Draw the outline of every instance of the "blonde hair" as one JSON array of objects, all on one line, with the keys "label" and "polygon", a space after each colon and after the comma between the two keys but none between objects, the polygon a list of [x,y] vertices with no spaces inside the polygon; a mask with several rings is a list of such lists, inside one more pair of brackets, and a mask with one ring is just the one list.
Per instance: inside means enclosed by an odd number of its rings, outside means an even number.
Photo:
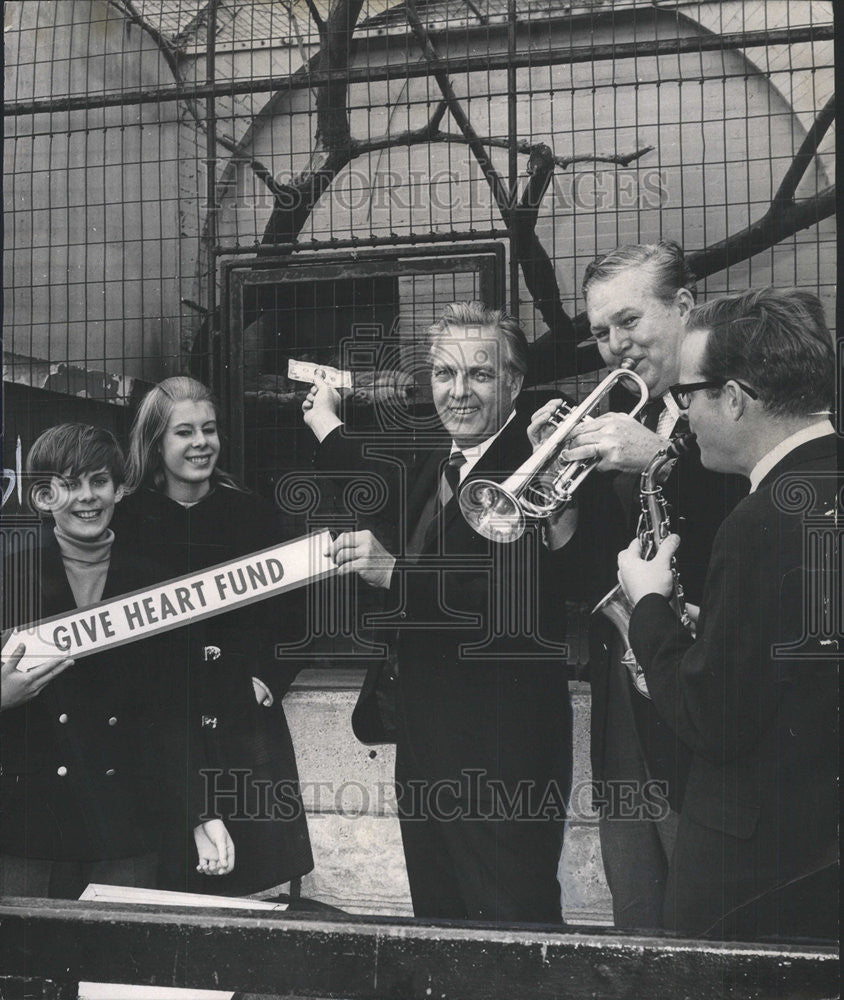
[{"label": "blonde hair", "polygon": [[[143,399],[133,422],[131,430],[126,482],[127,491],[134,491],[142,487],[154,488],[163,492],[165,484],[164,468],[158,446],[167,428],[174,406],[180,402],[209,403],[214,410],[215,418],[219,417],[218,405],[210,391],[205,385],[187,376],[176,376],[164,380],[152,388]],[[211,476],[216,483],[245,492],[232,476],[216,467]]]}]

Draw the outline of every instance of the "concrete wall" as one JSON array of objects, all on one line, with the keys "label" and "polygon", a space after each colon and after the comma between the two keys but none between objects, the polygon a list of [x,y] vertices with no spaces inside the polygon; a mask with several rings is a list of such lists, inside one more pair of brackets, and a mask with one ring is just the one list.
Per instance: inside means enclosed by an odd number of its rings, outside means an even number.
[{"label": "concrete wall", "polygon": [[[4,201],[5,237],[3,326],[6,350],[17,355],[76,364],[85,368],[155,379],[178,369],[181,317],[186,311],[179,298],[193,295],[198,247],[197,193],[205,178],[199,176],[195,131],[182,123],[185,109],[177,103],[162,103],[6,118]],[[151,89],[174,84],[172,73],[152,40],[101,0],[31,0],[6,4],[6,102]]]}]

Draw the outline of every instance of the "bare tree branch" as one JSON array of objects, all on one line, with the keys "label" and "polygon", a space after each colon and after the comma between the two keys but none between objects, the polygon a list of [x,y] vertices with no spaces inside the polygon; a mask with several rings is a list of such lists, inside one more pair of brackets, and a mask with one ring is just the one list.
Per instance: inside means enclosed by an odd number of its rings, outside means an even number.
[{"label": "bare tree branch", "polygon": [[[507,148],[507,141],[492,137],[483,139],[475,133],[444,72],[436,74],[444,97],[423,127],[391,136],[385,135],[374,139],[358,140],[351,136],[347,106],[348,86],[343,74],[348,65],[353,32],[364,0],[339,0],[325,23],[320,51],[305,67],[305,71],[337,72],[338,82],[320,86],[316,91],[317,131],[315,143],[307,167],[288,184],[276,184],[261,163],[252,163],[257,175],[262,178],[274,195],[276,202],[262,240],[264,246],[294,242],[316,203],[339,172],[354,158],[385,149],[434,142],[467,142],[491,184],[503,218],[508,226],[514,209],[509,193],[485,150],[485,145]],[[438,59],[411,1],[409,18],[415,18],[415,33],[428,59]],[[597,160],[627,164],[648,152],[651,146],[628,154],[596,155]],[[461,129],[460,134],[441,132],[440,126],[448,110]],[[591,157],[554,157],[554,162],[564,167]],[[518,150],[530,155],[535,147],[521,140]],[[533,256],[544,253],[541,247],[532,247]],[[315,1],[309,0],[309,10]]]},{"label": "bare tree branch", "polygon": [[829,186],[813,197],[796,202],[794,196],[797,186],[817,153],[820,143],[834,120],[835,110],[834,93],[816,118],[788,169],[767,210],[761,218],[741,231],[703,250],[687,255],[687,262],[696,278],[704,278],[749,258],[771,247],[799,231],[813,225],[834,214],[836,210],[835,185]]},{"label": "bare tree branch", "polygon": [[344,72],[348,67],[352,36],[355,25],[362,9],[364,0],[338,0],[324,27],[323,35],[324,39],[318,58],[318,70],[337,74],[337,79],[319,88],[317,94],[317,147],[322,146],[328,155],[349,157],[351,138],[347,102],[348,86]]},{"label": "bare tree branch", "polygon": [[[352,156],[356,157],[391,148],[406,147],[438,141],[440,136],[439,126],[448,108],[448,103],[444,99],[438,105],[428,122],[422,127],[393,135],[386,134],[382,136],[367,140],[358,140],[352,139]],[[455,136],[455,141],[465,142],[464,136]]]},{"label": "bare tree branch", "polygon": [[344,75],[348,66],[353,32],[365,0],[338,0],[324,25],[320,50],[307,66],[321,72],[336,74],[336,80],[320,86],[316,94],[317,124],[315,143],[307,168],[288,184],[278,185],[275,192],[276,202],[262,240],[263,245],[291,242],[297,237],[316,203],[337,175],[351,160],[353,151],[348,112],[348,85]]},{"label": "bare tree branch", "polygon": [[[438,125],[449,106],[446,101],[442,101],[429,122],[420,128],[392,135],[385,135],[366,140],[352,140],[354,156],[358,156],[394,147],[405,147],[427,143],[466,143],[466,138],[462,133],[444,132],[439,130]],[[553,155],[553,163],[564,170],[575,163],[608,163],[626,166],[654,150],[654,146],[646,146],[630,153],[622,154],[581,154],[574,156],[563,156]],[[486,146],[497,148],[508,149],[510,144],[506,138],[478,136],[478,141]],[[527,140],[518,140],[516,144],[517,152],[531,156],[537,145]]]},{"label": "bare tree branch", "polygon": [[[538,144],[533,147],[527,168],[528,180],[523,190],[519,205],[511,214],[511,226],[513,253],[519,262],[526,287],[537,309],[551,332],[554,346],[555,372],[574,372],[576,365],[576,342],[572,322],[563,307],[553,264],[535,230],[540,207],[555,168],[555,158],[547,144]],[[534,363],[528,377],[531,384],[536,383],[540,366]]]},{"label": "bare tree branch", "polygon": [[[146,21],[137,10],[131,0],[108,0],[109,4],[117,10],[129,21],[142,29],[155,42],[178,84],[184,86],[185,82],[181,72],[181,58],[175,47],[165,36]],[[230,138],[218,134],[214,137],[216,142],[231,153],[238,162],[246,163],[274,195],[281,195],[281,186],[275,181],[271,172],[262,162],[244,154],[240,145]],[[206,131],[206,124],[194,99],[185,98],[185,103],[187,110],[201,131]],[[200,15],[207,16],[209,3],[194,20],[198,22]]]},{"label": "bare tree branch", "polygon": [[831,185],[809,199],[788,203],[782,207],[772,204],[763,217],[740,232],[698,252],[688,254],[686,259],[695,277],[700,279],[724,270],[773,246],[803,229],[810,227],[835,214],[836,208],[836,194],[835,185]]},{"label": "bare tree branch", "polygon": [[[488,184],[504,220],[509,224],[510,201],[507,188],[467,117],[456,95],[446,72],[435,68],[433,74],[448,106],[449,111],[459,128],[477,161]],[[405,5],[407,19],[413,33],[422,49],[425,60],[431,64],[438,64],[440,59],[418,15],[415,0],[406,0]]]},{"label": "bare tree branch", "polygon": [[489,17],[483,14],[472,0],[464,0],[465,4],[475,16],[481,25],[485,25],[489,23]]},{"label": "bare tree branch", "polygon": [[293,3],[288,0],[280,0],[289,17],[290,23],[295,34],[300,55],[304,66],[308,64],[308,55],[307,50],[294,9]]},{"label": "bare tree branch", "polygon": [[582,154],[568,157],[554,156],[555,164],[564,170],[576,163],[608,163],[622,166],[626,166],[653,151],[655,147],[650,145],[626,154]]},{"label": "bare tree branch", "polygon": [[311,17],[316,27],[321,39],[325,39],[325,32],[326,26],[313,0],[305,0]]},{"label": "bare tree branch", "polygon": [[212,0],[208,0],[205,4],[171,40],[174,49],[180,52],[184,51],[188,44],[195,40],[202,27],[206,24],[212,3]]},{"label": "bare tree branch", "polygon": [[179,55],[170,41],[165,35],[145,20],[137,10],[131,0],[107,0],[108,4],[121,13],[123,17],[149,35],[159,49],[174,77],[178,83],[183,84],[179,62]]},{"label": "bare tree branch", "polygon": [[[603,162],[626,166],[650,152],[654,150],[654,146],[645,146],[638,150],[625,154],[579,154],[575,156],[553,156],[553,160],[556,166],[565,169],[576,163],[586,163]],[[480,141],[486,146],[509,149],[510,144],[508,139],[497,137],[480,137]],[[463,141],[463,136],[452,133],[440,133],[432,137],[432,141],[454,142]],[[518,140],[515,145],[518,152],[530,155],[536,146],[528,140]]]},{"label": "bare tree branch", "polygon": [[232,154],[230,161],[247,164],[257,178],[262,181],[274,197],[284,197],[284,186],[276,181],[271,171],[261,161],[244,154],[242,145],[229,137],[217,134],[216,142]]},{"label": "bare tree branch", "polygon": [[[483,138],[477,135],[467,118],[445,72],[435,69],[433,74],[442,92],[449,111],[461,130],[460,136],[435,130],[426,141],[456,142],[462,139],[469,144],[490,186],[503,217],[507,220],[507,214],[511,209],[510,200],[503,181],[483,148],[487,146],[510,149],[510,141],[506,138],[489,137]],[[554,157],[554,163],[564,169],[576,162],[607,162],[626,166],[655,148],[648,146],[629,154],[586,154],[570,157]],[[436,64],[442,61],[417,13],[416,0],[406,0],[405,7],[408,21],[427,61]],[[519,140],[516,145],[517,151],[530,155],[535,145],[525,140]],[[383,139],[372,141],[379,143],[378,148],[385,148]],[[403,133],[404,138],[410,137],[413,133]],[[409,145],[408,141],[402,141],[401,145]]]},{"label": "bare tree branch", "polygon": [[835,95],[833,94],[816,118],[787,171],[772,201],[772,209],[784,208],[793,201],[797,186],[817,153],[819,145],[835,118]]}]

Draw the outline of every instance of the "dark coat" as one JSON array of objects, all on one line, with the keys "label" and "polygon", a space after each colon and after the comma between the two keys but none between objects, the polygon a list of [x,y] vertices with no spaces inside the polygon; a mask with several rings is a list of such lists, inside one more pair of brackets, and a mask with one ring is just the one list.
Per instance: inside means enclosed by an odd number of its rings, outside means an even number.
[{"label": "dark coat", "polygon": [[[697,640],[692,641],[660,595],[648,595],[635,607],[630,628],[632,646],[645,672],[654,707],[690,749],[692,759],[665,901],[666,927],[687,933],[758,939],[766,936],[835,935],[837,912],[829,898],[838,876],[827,870],[807,894],[800,885],[837,857],[838,790],[837,660],[820,643],[815,625],[825,612],[819,602],[834,596],[835,559],[823,569],[806,546],[807,517],[820,514],[820,524],[829,527],[836,506],[835,441],[832,435],[804,444],[787,455],[733,511],[718,530],[704,590]],[[791,473],[792,479],[778,490],[777,480]]]},{"label": "dark coat", "polygon": [[[205,644],[220,651],[218,659],[207,658],[194,682],[196,713],[202,719],[209,762],[221,772],[212,785],[220,793],[211,812],[223,816],[236,847],[236,868],[230,876],[195,879],[188,869],[188,887],[195,891],[245,894],[269,888],[310,871],[314,866],[299,787],[295,753],[281,701],[299,667],[276,657],[276,644],[286,641],[303,622],[301,592],[293,592],[204,620]],[[158,491],[143,489],[125,499],[116,510],[115,531],[168,568],[170,577],[194,572],[283,542],[280,526],[272,506],[257,495],[219,485],[197,504],[187,509]],[[273,706],[258,705],[251,677],[258,677],[273,693]],[[261,792],[261,782],[269,782],[270,799]],[[183,866],[189,868],[189,844]]]},{"label": "dark coat", "polygon": [[[442,509],[419,556],[407,556],[406,544],[438,484],[451,442],[441,439],[402,453],[398,464],[368,463],[383,474],[394,507],[380,522],[382,540],[399,556],[393,575],[381,635],[393,629],[393,653],[398,665],[396,728],[407,770],[429,781],[458,778],[461,769],[476,769],[510,787],[530,779],[539,790],[552,781],[565,793],[571,782],[571,714],[565,667],[565,599],[568,561],[566,551],[549,553],[535,524],[514,544],[489,543],[466,523],[454,498]],[[526,436],[527,416],[518,413],[466,477],[501,479],[513,472],[532,452]],[[382,741],[387,735],[377,697],[384,670],[377,666],[369,672],[354,715],[355,731],[364,742]],[[328,436],[317,451],[317,468],[337,473],[363,467],[359,443],[340,428]]]},{"label": "dark coat", "polygon": [[[662,487],[668,507],[671,530],[680,535],[683,543],[677,557],[678,571],[687,602],[700,604],[712,544],[722,520],[747,492],[747,483],[742,477],[712,472],[701,465],[699,449],[695,442],[675,463]],[[590,557],[584,558],[584,580],[592,583],[585,597],[594,605],[617,581],[617,555],[635,536],[640,513],[640,475],[629,473],[594,474],[588,480],[594,501],[587,508],[582,527],[583,548],[594,542]],[[667,784],[671,805],[679,809],[690,757],[649,701],[634,690],[631,682],[631,696],[637,732],[651,777]],[[620,653],[620,642],[612,625],[599,613],[590,619],[591,741],[591,759],[594,779],[601,780],[604,772],[603,761],[608,740],[614,739],[606,726],[611,652]],[[680,418],[671,437],[688,431],[687,420]]]},{"label": "dark coat", "polygon": [[[173,632],[82,658],[49,683],[35,699],[2,713],[2,825],[0,851],[17,856],[57,860],[109,860],[148,853],[159,849],[162,811],[180,816],[189,829],[199,820],[200,801],[185,802],[185,774],[197,774],[203,762],[199,756],[199,723],[191,733],[184,724],[189,678],[196,652]],[[77,608],[51,527],[43,529],[36,565],[42,619]],[[161,568],[136,556],[114,541],[103,600],[152,585],[161,579]],[[11,579],[11,562],[4,577],[6,586],[32,585]]]}]

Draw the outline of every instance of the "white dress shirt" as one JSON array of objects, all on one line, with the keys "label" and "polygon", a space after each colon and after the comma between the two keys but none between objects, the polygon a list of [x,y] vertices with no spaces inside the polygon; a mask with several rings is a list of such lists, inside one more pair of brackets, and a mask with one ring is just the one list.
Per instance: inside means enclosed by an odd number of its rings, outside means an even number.
[{"label": "white dress shirt", "polygon": [[801,445],[814,440],[836,432],[829,418],[818,422],[800,430],[784,439],[761,458],[750,472],[750,493],[755,492],[763,478],[788,454]]},{"label": "white dress shirt", "polygon": [[497,432],[480,443],[469,446],[461,447],[452,441],[450,457],[460,451],[466,460],[459,470],[459,483],[463,482],[468,474],[516,415],[515,409],[513,409],[505,422]]},{"label": "white dress shirt", "polygon": [[681,412],[670,392],[666,392],[662,397],[665,407],[659,417],[656,429],[657,435],[667,440],[669,440],[676,424],[680,417]]}]

